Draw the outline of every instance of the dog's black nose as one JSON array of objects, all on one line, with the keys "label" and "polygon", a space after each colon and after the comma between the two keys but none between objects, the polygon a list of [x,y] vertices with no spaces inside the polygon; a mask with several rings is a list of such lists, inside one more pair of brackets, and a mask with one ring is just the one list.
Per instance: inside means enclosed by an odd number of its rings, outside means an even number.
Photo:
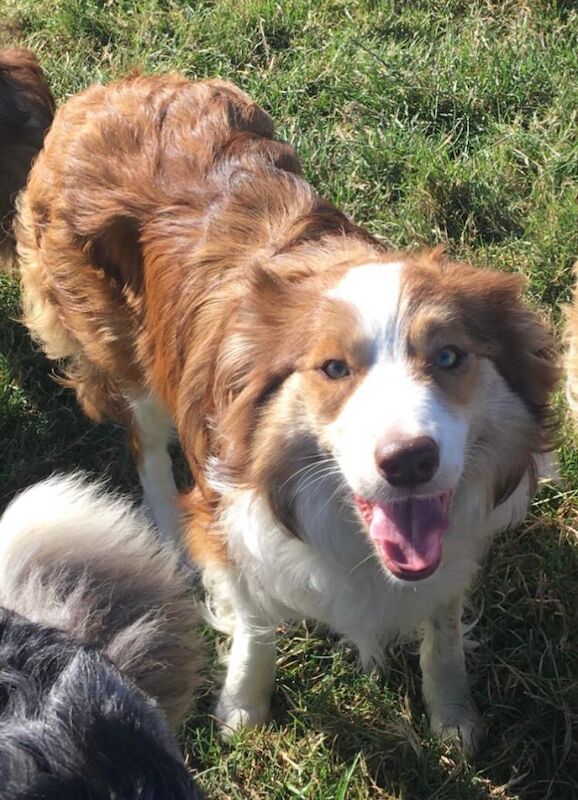
[{"label": "dog's black nose", "polygon": [[399,440],[378,445],[375,454],[378,470],[390,484],[396,487],[411,488],[429,481],[435,473],[439,465],[439,447],[431,437],[422,436],[411,439]]}]

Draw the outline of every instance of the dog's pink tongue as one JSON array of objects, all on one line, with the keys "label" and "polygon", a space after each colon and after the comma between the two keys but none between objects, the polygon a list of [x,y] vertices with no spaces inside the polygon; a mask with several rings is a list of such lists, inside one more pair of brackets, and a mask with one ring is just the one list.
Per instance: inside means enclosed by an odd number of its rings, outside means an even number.
[{"label": "dog's pink tongue", "polygon": [[423,499],[413,497],[398,502],[387,504],[376,504],[372,506],[369,527],[370,536],[375,541],[387,567],[398,577],[410,580],[417,580],[427,577],[433,573],[441,561],[442,547],[442,539],[449,526],[447,506],[443,498],[436,497]]}]

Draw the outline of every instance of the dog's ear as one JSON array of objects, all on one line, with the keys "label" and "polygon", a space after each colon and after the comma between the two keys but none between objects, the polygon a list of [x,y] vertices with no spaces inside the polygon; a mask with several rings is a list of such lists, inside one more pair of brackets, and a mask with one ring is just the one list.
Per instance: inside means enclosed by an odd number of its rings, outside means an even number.
[{"label": "dog's ear", "polygon": [[215,415],[219,422],[221,441],[216,443],[224,469],[233,477],[239,478],[247,468],[253,434],[258,424],[259,418],[271,397],[276,393],[293,368],[292,352],[293,344],[288,321],[294,310],[296,292],[291,291],[291,280],[279,277],[259,266],[255,266],[249,278],[249,287],[237,312],[236,319],[227,337],[215,374]]},{"label": "dog's ear", "polygon": [[477,338],[487,342],[492,360],[508,385],[524,402],[539,425],[540,433],[539,449],[546,449],[552,445],[551,439],[555,425],[552,418],[551,399],[561,375],[559,351],[551,327],[544,314],[530,308],[525,297],[525,282],[521,277],[488,270],[478,270],[479,278],[484,290],[478,294],[466,318]]},{"label": "dog's ear", "polygon": [[[247,279],[249,285],[242,289],[238,305],[232,304],[230,313],[223,323],[220,313],[213,319],[205,319],[204,331],[207,341],[213,343],[204,354],[210,378],[200,386],[197,375],[208,373],[198,369],[198,363],[192,365],[189,376],[185,365],[187,393],[180,401],[181,417],[176,420],[182,445],[198,485],[206,496],[211,493],[205,478],[209,456],[217,455],[219,471],[225,479],[241,481],[249,464],[252,438],[260,416],[272,395],[277,391],[292,370],[291,347],[295,345],[291,337],[285,336],[287,316],[294,302],[290,288],[291,282],[270,273],[260,266],[255,266]],[[211,330],[211,324],[220,326]]]},{"label": "dog's ear", "polygon": [[253,437],[262,415],[265,411],[270,400],[276,394],[293,370],[289,364],[284,368],[256,370],[249,375],[246,386],[234,399],[226,409],[221,419],[219,428],[221,440],[217,445],[224,472],[231,478],[242,480],[243,476],[250,465],[250,456]]},{"label": "dog's ear", "polygon": [[477,268],[463,263],[444,261],[440,252],[433,262],[431,253],[425,270],[420,279],[415,296],[425,302],[439,294],[439,303],[450,302],[469,334],[478,342],[482,354],[491,360],[508,385],[524,402],[538,423],[541,441],[538,449],[548,447],[552,430],[551,398],[561,374],[559,354],[551,326],[543,314],[531,308],[525,296],[526,283],[522,276],[490,269]]},{"label": "dog's ear", "polygon": [[301,276],[291,275],[281,277],[260,266],[255,266],[248,279],[249,285],[222,340],[219,359],[215,368],[211,402],[220,439],[213,443],[224,471],[234,480],[241,480],[249,465],[254,432],[269,402],[296,368],[306,345],[307,333],[310,329],[309,315],[312,307],[310,290]]},{"label": "dog's ear", "polygon": [[[207,471],[216,470],[212,475],[213,483],[221,480],[241,484],[245,482],[250,464],[251,447],[255,431],[268,402],[281,386],[291,370],[277,372],[273,369],[256,369],[245,375],[243,388],[235,390],[229,383],[223,382],[214,386],[209,400],[205,399],[202,408],[205,412],[191,405],[178,422],[179,436],[198,487],[206,499],[210,498],[213,490],[206,480]],[[209,457],[218,459],[211,463]]]},{"label": "dog's ear", "polygon": [[529,491],[529,496],[532,497],[536,491],[538,482],[536,466],[533,457],[528,458],[528,454],[522,452],[518,461],[510,464],[507,472],[501,472],[497,474],[494,482],[493,493],[493,506],[495,508],[506,502],[517,489],[526,474],[528,474],[530,482]]}]

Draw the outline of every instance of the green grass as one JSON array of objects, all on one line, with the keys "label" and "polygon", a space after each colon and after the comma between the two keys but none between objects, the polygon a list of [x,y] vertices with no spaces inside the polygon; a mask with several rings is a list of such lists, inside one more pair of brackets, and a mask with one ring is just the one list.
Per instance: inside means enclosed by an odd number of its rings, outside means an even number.
[{"label": "green grass", "polygon": [[[116,78],[135,65],[149,71],[181,70],[192,78],[217,75],[236,81],[272,113],[282,134],[297,146],[312,184],[394,247],[446,242],[451,252],[472,262],[520,272],[528,278],[530,298],[560,320],[560,306],[569,296],[571,265],[578,255],[578,15],[573,0],[419,0],[359,1],[153,0],[0,0],[1,38],[30,45],[40,57],[59,102],[94,81]],[[562,484],[542,494],[525,529],[498,538],[472,599],[471,619],[480,618],[472,636],[480,643],[470,654],[475,696],[491,726],[487,747],[473,765],[429,738],[420,696],[416,653],[410,648],[394,650],[384,676],[363,676],[356,670],[354,653],[309,627],[283,636],[272,723],[266,730],[242,735],[229,747],[218,741],[210,714],[211,694],[219,680],[215,670],[182,739],[209,797],[438,800],[492,798],[569,800],[578,796],[578,643],[578,551],[574,516],[578,500],[578,453],[567,429],[561,454]],[[119,430],[91,427],[81,416],[72,397],[51,380],[50,367],[34,349],[18,323],[18,292],[13,279],[0,282],[0,491],[4,503],[19,488],[57,469],[83,467],[127,489],[137,485]],[[214,638],[207,634],[209,653],[214,655]]]}]

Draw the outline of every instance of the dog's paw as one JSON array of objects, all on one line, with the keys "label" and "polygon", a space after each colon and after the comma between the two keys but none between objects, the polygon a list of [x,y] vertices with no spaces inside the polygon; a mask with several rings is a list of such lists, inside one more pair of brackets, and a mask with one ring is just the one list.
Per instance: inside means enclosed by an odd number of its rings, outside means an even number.
[{"label": "dog's paw", "polygon": [[235,734],[243,729],[259,727],[265,724],[269,718],[269,702],[251,704],[236,703],[230,696],[222,696],[220,699],[215,711],[215,715],[219,721],[221,736],[225,741],[229,741]]},{"label": "dog's paw", "polygon": [[459,743],[465,756],[470,758],[476,755],[482,747],[486,739],[487,729],[481,717],[473,707],[467,707],[451,713],[431,714],[430,725],[433,732],[439,739],[448,744]]}]

